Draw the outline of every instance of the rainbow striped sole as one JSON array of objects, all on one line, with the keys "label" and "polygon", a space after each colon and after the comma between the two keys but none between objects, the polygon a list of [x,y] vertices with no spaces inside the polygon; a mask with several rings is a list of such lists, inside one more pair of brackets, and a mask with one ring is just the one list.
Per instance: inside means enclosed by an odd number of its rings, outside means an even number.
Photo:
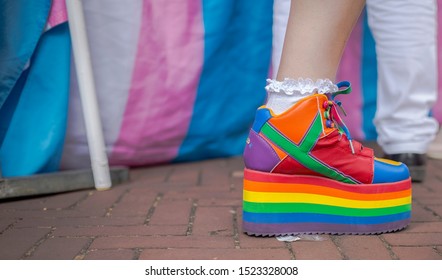
[{"label": "rainbow striped sole", "polygon": [[411,179],[393,183],[375,184],[347,184],[326,178],[310,176],[302,176],[267,173],[245,169],[244,174],[243,209],[243,231],[249,235],[268,236],[273,236],[302,233],[357,234],[376,234],[396,231],[404,228],[408,225],[411,215]]}]

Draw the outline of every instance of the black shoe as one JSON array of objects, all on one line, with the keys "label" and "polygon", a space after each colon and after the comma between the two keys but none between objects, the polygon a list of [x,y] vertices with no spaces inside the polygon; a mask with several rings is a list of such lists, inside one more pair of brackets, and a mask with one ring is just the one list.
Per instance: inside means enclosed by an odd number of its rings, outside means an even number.
[{"label": "black shoe", "polygon": [[424,180],[426,171],[426,165],[427,159],[425,154],[409,153],[401,153],[399,154],[388,154],[384,155],[385,158],[396,161],[401,162],[408,166],[410,173],[411,178],[413,182],[421,182]]}]

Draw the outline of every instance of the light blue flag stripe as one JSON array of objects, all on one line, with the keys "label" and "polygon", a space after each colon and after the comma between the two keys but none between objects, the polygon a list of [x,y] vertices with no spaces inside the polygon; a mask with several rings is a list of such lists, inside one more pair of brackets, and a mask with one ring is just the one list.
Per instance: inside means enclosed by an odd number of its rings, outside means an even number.
[{"label": "light blue flag stripe", "polygon": [[0,149],[0,157],[3,177],[21,176],[58,170],[66,129],[68,106],[70,67],[70,40],[68,24],[64,23],[53,28],[43,34],[32,57],[29,70],[25,73],[26,77],[22,76],[19,87],[23,87],[15,109],[11,115],[10,122]]},{"label": "light blue flag stripe", "polygon": [[256,108],[264,102],[265,96],[265,84],[268,77],[271,53],[273,1],[235,0],[203,0],[203,21],[205,33],[204,62],[191,121],[187,135],[181,146],[176,161],[185,161],[242,154],[248,131],[252,123]]}]

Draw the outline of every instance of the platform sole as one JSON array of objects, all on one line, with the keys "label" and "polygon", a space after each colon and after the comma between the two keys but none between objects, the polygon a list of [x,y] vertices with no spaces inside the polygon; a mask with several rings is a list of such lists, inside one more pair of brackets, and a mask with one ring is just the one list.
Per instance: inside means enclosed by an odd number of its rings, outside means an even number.
[{"label": "platform sole", "polygon": [[274,174],[244,169],[243,215],[243,231],[249,235],[266,236],[276,236],[292,234],[312,234],[316,233],[335,234],[377,234],[401,230],[409,224],[411,213],[411,179],[393,183],[377,184],[348,184],[321,177]]}]

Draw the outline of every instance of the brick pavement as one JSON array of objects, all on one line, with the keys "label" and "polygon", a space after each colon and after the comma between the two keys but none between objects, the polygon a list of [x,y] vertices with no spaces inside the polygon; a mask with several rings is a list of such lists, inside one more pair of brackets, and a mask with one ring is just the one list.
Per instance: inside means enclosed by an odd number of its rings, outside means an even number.
[{"label": "brick pavement", "polygon": [[241,232],[242,158],[234,157],[196,162],[132,169],[130,181],[106,191],[87,190],[21,199],[0,201],[0,259],[117,259],[256,259],[306,259],[310,260],[343,259],[402,259],[437,260],[442,259],[442,172],[442,161],[431,160],[428,169],[428,176],[423,184],[413,184],[413,207],[412,222],[408,228],[400,232],[370,236],[323,236],[321,241],[301,240],[289,243],[281,242],[274,238],[250,237]]}]

